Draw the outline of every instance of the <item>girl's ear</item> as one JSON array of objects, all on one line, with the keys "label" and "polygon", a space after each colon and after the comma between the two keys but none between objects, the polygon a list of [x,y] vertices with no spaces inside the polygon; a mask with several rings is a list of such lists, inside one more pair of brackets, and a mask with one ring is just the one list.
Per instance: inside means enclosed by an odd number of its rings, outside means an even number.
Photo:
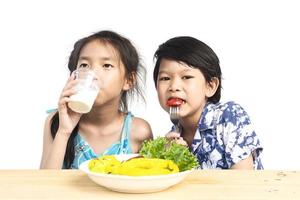
[{"label": "girl's ear", "polygon": [[218,88],[219,84],[219,79],[215,77],[214,77],[208,82],[207,82],[206,97],[208,97],[208,98],[213,96]]},{"label": "girl's ear", "polygon": [[134,86],[136,83],[136,74],[133,72],[131,72],[126,78],[123,86],[123,90],[125,91],[129,90],[134,87]]}]

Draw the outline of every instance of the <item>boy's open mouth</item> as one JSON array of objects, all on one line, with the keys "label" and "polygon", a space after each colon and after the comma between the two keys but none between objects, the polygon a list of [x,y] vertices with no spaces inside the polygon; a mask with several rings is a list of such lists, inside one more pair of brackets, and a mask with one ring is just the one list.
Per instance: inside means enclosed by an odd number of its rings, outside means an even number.
[{"label": "boy's open mouth", "polygon": [[180,106],[185,103],[185,100],[182,99],[177,97],[172,97],[168,99],[166,103],[167,106]]}]

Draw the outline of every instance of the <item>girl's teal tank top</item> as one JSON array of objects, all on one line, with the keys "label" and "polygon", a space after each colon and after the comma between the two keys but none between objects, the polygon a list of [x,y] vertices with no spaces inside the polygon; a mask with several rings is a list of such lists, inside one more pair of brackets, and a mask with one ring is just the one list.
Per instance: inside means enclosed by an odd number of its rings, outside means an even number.
[{"label": "girl's teal tank top", "polygon": [[[81,163],[85,161],[105,155],[124,154],[128,154],[132,153],[132,151],[130,143],[130,137],[131,125],[133,117],[133,115],[129,112],[128,112],[124,120],[123,126],[121,134],[121,140],[113,144],[101,154],[97,155],[89,145],[80,135],[80,133],[77,134],[74,139],[74,144],[75,156],[73,162],[71,166],[72,169],[78,169]],[[47,111],[47,113],[51,113],[57,109],[52,109]],[[65,168],[64,166],[61,168]]]},{"label": "girl's teal tank top", "polygon": [[125,118],[121,134],[121,138],[118,142],[113,144],[101,154],[97,155],[89,145],[80,135],[80,133],[77,134],[74,139],[74,143],[75,157],[71,166],[72,169],[78,169],[81,163],[85,161],[105,155],[124,154],[128,154],[132,153],[132,151],[130,143],[130,136],[131,124],[133,116],[130,112],[128,112]]}]

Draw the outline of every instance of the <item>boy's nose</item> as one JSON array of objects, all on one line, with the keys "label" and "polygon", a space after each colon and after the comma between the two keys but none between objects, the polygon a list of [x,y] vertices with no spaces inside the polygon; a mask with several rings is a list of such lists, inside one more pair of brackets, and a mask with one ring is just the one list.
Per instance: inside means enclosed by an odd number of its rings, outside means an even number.
[{"label": "boy's nose", "polygon": [[172,92],[180,91],[180,84],[178,80],[172,80],[169,87],[169,91]]}]

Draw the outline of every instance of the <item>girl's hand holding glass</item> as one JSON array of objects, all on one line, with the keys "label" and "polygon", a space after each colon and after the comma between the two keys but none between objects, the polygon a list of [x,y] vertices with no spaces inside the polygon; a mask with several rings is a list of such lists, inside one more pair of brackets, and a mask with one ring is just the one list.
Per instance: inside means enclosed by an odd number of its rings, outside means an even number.
[{"label": "girl's hand holding glass", "polygon": [[66,134],[69,137],[71,133],[77,124],[82,114],[78,113],[75,112],[68,108],[67,104],[70,100],[70,96],[76,94],[76,90],[74,88],[78,82],[78,80],[74,80],[75,76],[73,73],[72,73],[67,82],[61,94],[58,105],[59,119],[59,128],[58,132]]}]

